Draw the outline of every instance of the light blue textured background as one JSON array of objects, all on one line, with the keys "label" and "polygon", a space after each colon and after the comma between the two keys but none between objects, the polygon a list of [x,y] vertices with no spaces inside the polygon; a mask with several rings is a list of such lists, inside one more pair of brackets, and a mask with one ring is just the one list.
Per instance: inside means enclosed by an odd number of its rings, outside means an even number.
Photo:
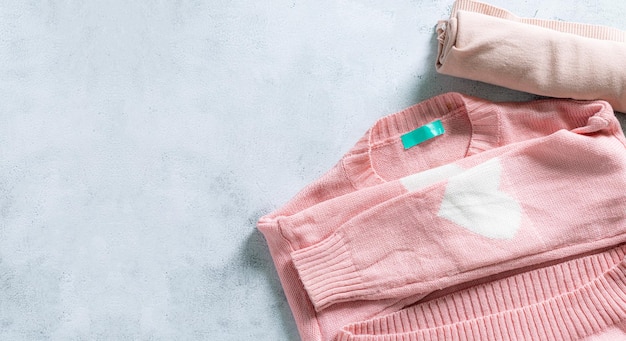
[{"label": "light blue textured background", "polygon": [[[493,100],[528,100],[530,95],[434,73],[434,24],[447,16],[453,0],[346,1],[188,1],[34,1],[8,0],[0,2],[0,340],[298,340],[297,332],[262,235],[255,230],[256,219],[283,204],[300,189],[330,168],[377,118],[443,92],[458,91]],[[497,0],[491,1],[520,15],[601,24],[625,29],[626,2],[611,1]]]}]

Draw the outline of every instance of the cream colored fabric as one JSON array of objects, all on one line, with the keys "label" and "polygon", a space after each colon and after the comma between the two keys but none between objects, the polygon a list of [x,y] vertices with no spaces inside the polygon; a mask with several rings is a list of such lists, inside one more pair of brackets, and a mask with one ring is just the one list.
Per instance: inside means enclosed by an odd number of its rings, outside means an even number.
[{"label": "cream colored fabric", "polygon": [[455,3],[450,20],[439,21],[437,28],[439,44],[436,68],[440,73],[484,82],[545,96],[586,100],[601,99],[608,101],[616,111],[626,112],[626,33],[609,27],[548,20],[520,18],[504,10],[479,2],[467,0],[460,0]]}]

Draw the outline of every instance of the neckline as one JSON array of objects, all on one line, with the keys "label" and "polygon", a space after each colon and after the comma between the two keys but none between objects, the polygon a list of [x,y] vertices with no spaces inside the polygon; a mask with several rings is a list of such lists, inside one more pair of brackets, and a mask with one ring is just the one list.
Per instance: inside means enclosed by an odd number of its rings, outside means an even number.
[{"label": "neckline", "polygon": [[449,92],[431,98],[396,113],[380,118],[345,156],[341,161],[345,173],[356,189],[368,187],[391,182],[398,179],[385,179],[376,171],[372,157],[372,149],[398,141],[401,135],[430,122],[453,115],[466,115],[470,123],[470,134],[463,157],[463,159],[487,150],[499,147],[503,144],[501,128],[504,115],[527,115],[528,124],[538,127],[545,125],[546,115],[557,115],[554,119],[568,119],[564,123],[571,127],[569,131],[579,134],[589,134],[601,130],[608,130],[614,134],[619,124],[609,103],[602,100],[589,101],[551,98],[522,102],[495,102],[455,92]]},{"label": "neckline", "polygon": [[357,189],[394,181],[398,179],[385,179],[375,169],[372,157],[372,149],[398,141],[401,135],[433,121],[455,115],[465,115],[469,119],[470,131],[469,142],[463,147],[465,151],[462,157],[467,157],[498,146],[500,141],[499,136],[500,107],[493,102],[455,92],[450,92],[433,97],[393,114],[380,118],[368,131],[365,135],[346,156],[343,161],[343,167]]}]

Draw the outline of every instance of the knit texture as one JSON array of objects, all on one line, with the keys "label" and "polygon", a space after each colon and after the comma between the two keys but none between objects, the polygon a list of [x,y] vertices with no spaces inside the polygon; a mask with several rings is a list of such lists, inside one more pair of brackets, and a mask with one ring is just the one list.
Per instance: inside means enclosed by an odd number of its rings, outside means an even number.
[{"label": "knit texture", "polygon": [[437,71],[443,74],[476,80],[545,96],[589,100],[600,99],[607,100],[617,111],[626,111],[626,32],[604,26],[560,21],[518,17],[505,10],[483,3],[470,0],[456,0],[450,18],[437,24],[438,43]]},{"label": "knit texture", "polygon": [[546,137],[497,148],[457,161],[459,167],[466,170],[447,179],[384,201],[358,214],[340,226],[327,239],[292,253],[292,259],[316,309],[321,310],[336,302],[405,297],[431,292],[440,288],[517,268],[593,250],[626,241],[626,195],[621,189],[626,188],[626,159],[624,145],[609,132],[619,125],[615,118],[610,125],[606,121],[603,129],[583,136],[564,129]]},{"label": "knit texture", "polygon": [[621,246],[604,252],[545,267],[477,286],[431,301],[413,306],[396,313],[370,320],[352,324],[342,328],[338,341],[447,340],[576,340],[599,333],[610,326],[626,319],[626,277],[625,246]]},{"label": "knit texture", "polygon": [[[258,226],[265,235],[281,281],[303,340],[333,340],[345,326],[396,312],[438,290],[511,270],[618,244],[624,240],[624,197],[616,189],[624,180],[624,137],[609,105],[602,101],[543,100],[526,103],[495,103],[450,92],[431,99],[378,121],[332,170],[306,188],[282,208],[260,219]],[[478,211],[460,206],[476,198],[488,199],[501,198],[498,204],[520,215],[508,234],[503,234],[495,228],[498,224],[475,226],[474,222],[489,218],[489,210]],[[400,135],[440,118],[447,133],[405,151],[400,141]],[[579,212],[566,207],[572,198],[585,198],[585,203],[573,203]],[[488,175],[489,181],[473,181]]]}]

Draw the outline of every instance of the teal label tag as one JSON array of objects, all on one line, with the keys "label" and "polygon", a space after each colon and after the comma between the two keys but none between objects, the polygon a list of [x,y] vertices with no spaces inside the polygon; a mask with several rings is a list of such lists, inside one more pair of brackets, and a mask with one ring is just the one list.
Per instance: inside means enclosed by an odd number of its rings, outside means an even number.
[{"label": "teal label tag", "polygon": [[401,136],[401,139],[405,150],[430,139],[443,134],[445,130],[440,120],[436,120]]}]

